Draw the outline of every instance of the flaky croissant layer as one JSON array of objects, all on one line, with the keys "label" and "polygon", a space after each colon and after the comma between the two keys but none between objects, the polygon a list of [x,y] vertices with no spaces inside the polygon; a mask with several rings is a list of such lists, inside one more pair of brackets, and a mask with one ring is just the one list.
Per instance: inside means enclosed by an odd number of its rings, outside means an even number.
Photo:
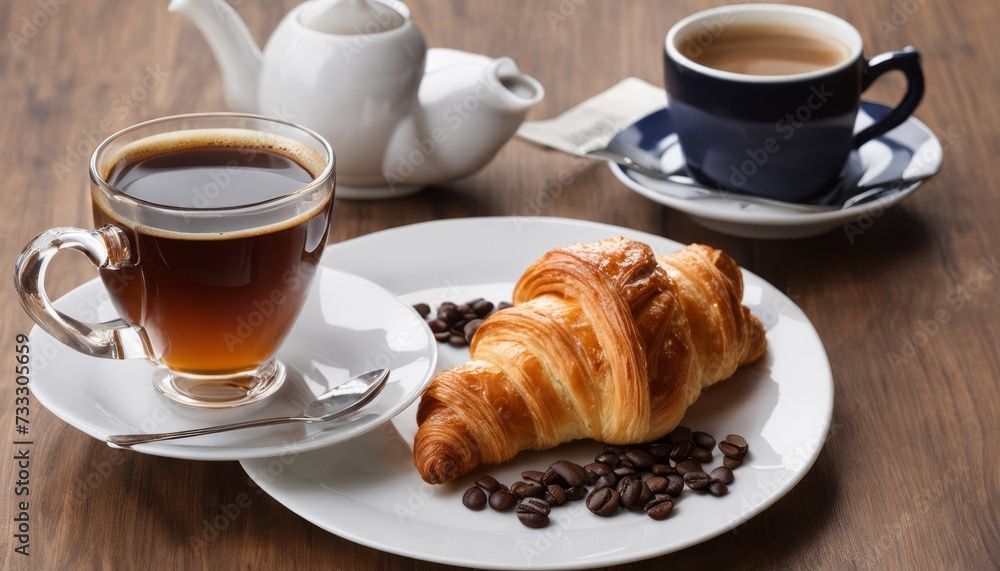
[{"label": "flaky croissant layer", "polygon": [[451,481],[483,463],[503,463],[524,449],[545,449],[586,437],[611,444],[631,444],[655,439],[673,430],[704,388],[731,376],[738,367],[762,357],[767,347],[763,327],[742,303],[743,279],[737,264],[720,250],[695,244],[657,259],[648,245],[620,237],[589,244],[579,244],[550,251],[528,268],[515,287],[512,307],[493,314],[482,324],[471,343],[471,361],[443,372],[431,382],[419,405],[414,453],[416,467],[425,481],[435,484]]}]

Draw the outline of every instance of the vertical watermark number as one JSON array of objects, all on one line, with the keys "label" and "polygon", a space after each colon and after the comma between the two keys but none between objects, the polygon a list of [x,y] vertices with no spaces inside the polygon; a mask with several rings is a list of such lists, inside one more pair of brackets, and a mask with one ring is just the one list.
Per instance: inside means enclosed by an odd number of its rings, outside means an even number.
[{"label": "vertical watermark number", "polygon": [[15,388],[14,399],[15,414],[14,419],[14,454],[13,458],[16,475],[14,486],[15,505],[13,521],[14,525],[14,551],[25,556],[30,556],[30,521],[28,496],[30,496],[30,455],[32,442],[29,438],[31,395],[30,396],[29,337],[21,332],[15,336],[14,355]]}]

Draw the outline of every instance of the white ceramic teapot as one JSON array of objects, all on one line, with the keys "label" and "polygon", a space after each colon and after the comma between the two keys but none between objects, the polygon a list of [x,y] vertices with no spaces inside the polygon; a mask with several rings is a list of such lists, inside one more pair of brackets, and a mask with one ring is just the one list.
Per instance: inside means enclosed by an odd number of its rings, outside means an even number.
[{"label": "white ceramic teapot", "polygon": [[427,186],[463,177],[483,167],[516,131],[530,107],[540,101],[545,93],[538,81],[521,73],[511,58],[496,59],[451,49],[427,49],[423,37],[403,3],[389,0],[311,0],[292,9],[274,30],[262,54],[239,15],[223,0],[172,0],[168,10],[187,15],[203,33],[221,68],[226,99],[234,110],[282,117],[317,130],[333,144],[337,159],[337,196],[344,198],[383,198],[404,196]]}]

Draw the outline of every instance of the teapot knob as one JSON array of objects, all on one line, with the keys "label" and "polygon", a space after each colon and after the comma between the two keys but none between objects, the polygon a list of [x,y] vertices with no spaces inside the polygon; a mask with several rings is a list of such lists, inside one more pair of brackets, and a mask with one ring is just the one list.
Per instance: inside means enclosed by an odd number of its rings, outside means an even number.
[{"label": "teapot knob", "polygon": [[316,2],[316,6],[303,11],[300,17],[300,23],[307,28],[323,33],[339,35],[359,35],[379,33],[398,28],[405,23],[408,12],[401,2],[394,2],[390,4],[403,6],[403,11],[395,8],[388,3],[376,0],[328,0]]}]

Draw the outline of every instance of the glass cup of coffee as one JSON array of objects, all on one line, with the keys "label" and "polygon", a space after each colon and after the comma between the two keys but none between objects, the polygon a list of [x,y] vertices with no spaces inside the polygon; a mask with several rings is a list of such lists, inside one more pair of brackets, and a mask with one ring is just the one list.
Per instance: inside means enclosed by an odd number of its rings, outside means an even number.
[{"label": "glass cup of coffee", "polygon": [[[95,231],[62,226],[40,234],[22,252],[15,266],[15,290],[24,309],[41,328],[67,346],[90,356],[115,359],[143,358],[158,366],[152,377],[157,389],[177,404],[217,410],[258,402],[277,392],[285,377],[285,368],[274,355],[292,327],[304,303],[327,240],[335,188],[335,159],[329,143],[309,129],[284,121],[246,114],[214,113],[168,117],[143,123],[116,133],[99,145],[91,158],[89,172]],[[80,250],[96,267],[120,318],[106,323],[83,323],[53,308],[42,283],[50,260],[60,249]]]},{"label": "glass cup of coffee", "polygon": [[[741,4],[702,11],[681,20],[670,29],[665,39],[665,78],[671,118],[690,173],[702,185],[721,190],[743,192],[791,202],[808,202],[836,185],[852,150],[903,123],[915,110],[925,89],[918,53],[912,48],[864,59],[861,34],[846,21],[816,9],[778,4]],[[876,122],[855,133],[855,125],[862,93],[879,76],[894,69],[906,74],[908,89],[900,103]]]}]

